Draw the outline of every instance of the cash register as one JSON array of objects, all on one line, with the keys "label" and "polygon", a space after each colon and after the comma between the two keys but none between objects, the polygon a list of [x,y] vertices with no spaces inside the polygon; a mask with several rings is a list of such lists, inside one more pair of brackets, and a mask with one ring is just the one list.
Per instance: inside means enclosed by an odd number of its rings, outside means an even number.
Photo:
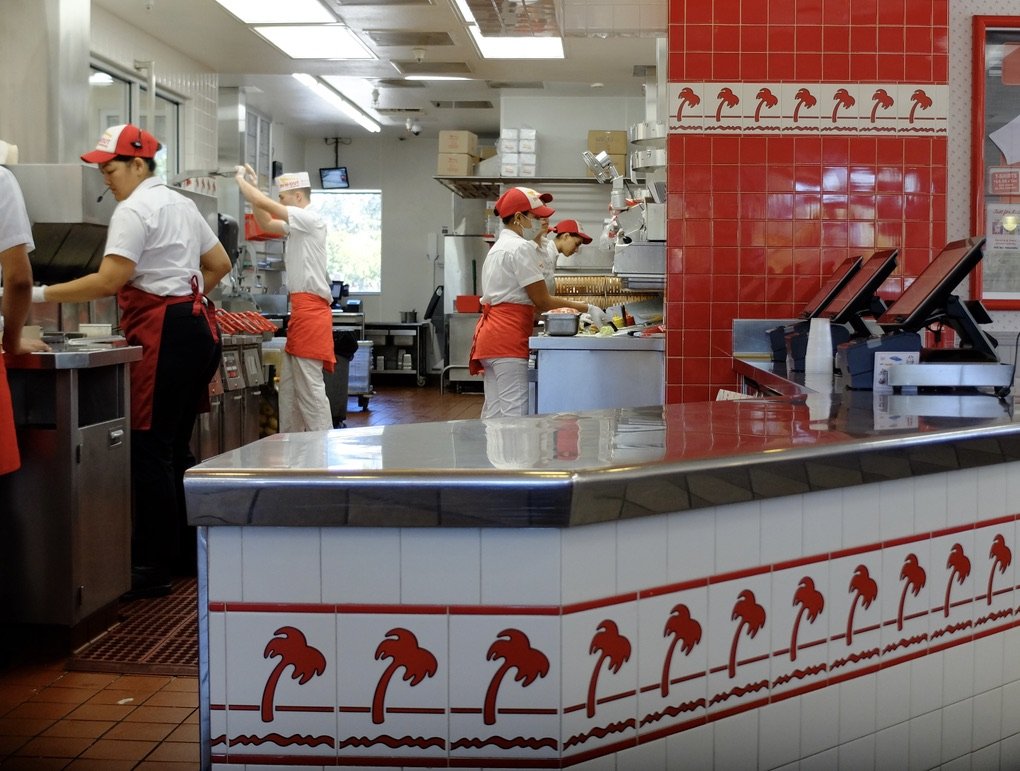
[{"label": "cash register", "polygon": [[[803,371],[803,361],[806,349],[806,340],[810,319],[814,318],[859,269],[864,259],[859,255],[845,258],[798,314],[798,320],[792,324],[782,325],[767,330],[772,352],[772,361],[776,363],[787,362],[788,343],[792,344],[794,338],[804,341],[799,351],[789,351],[795,362],[793,369],[797,371]],[[796,367],[797,361],[802,366]]]},{"label": "cash register", "polygon": [[[813,316],[829,319],[832,334],[833,356],[839,345],[855,338],[865,338],[874,334],[874,329],[864,317],[869,315],[875,316],[885,311],[885,305],[876,293],[888,276],[896,269],[897,249],[877,250],[843,281],[839,287],[813,312]],[[793,371],[803,371],[808,338],[807,329],[808,325],[806,321],[803,328],[794,327],[786,337],[785,346],[791,357]],[[775,341],[773,347],[775,357]]]},{"label": "cash register", "polygon": [[[876,320],[880,334],[868,338],[852,339],[837,348],[836,363],[848,387],[855,389],[873,388],[875,354],[885,351],[918,353],[919,364],[905,364],[890,368],[889,385],[896,387],[943,389],[990,387],[1000,396],[1012,388],[1013,367],[999,363],[996,340],[979,327],[992,321],[978,300],[962,300],[952,292],[980,261],[983,255],[984,237],[975,237],[950,242],[901,295]],[[959,345],[953,348],[922,348],[920,332],[934,326],[936,331],[945,325],[957,333]]]}]

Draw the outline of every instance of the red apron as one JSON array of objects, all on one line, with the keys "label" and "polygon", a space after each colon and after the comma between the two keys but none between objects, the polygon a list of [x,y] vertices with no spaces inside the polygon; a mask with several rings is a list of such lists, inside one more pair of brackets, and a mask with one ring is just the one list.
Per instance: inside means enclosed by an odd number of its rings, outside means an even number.
[{"label": "red apron", "polygon": [[205,315],[214,341],[219,342],[219,332],[215,317],[215,306],[199,292],[197,278],[192,277],[191,283],[192,295],[163,297],[146,292],[127,284],[118,291],[118,302],[121,312],[121,326],[129,345],[141,345],[143,349],[142,359],[131,363],[130,367],[131,385],[131,430],[147,430],[151,428],[152,405],[166,306],[188,302],[192,302],[192,316]]},{"label": "red apron", "polygon": [[20,468],[20,459],[15,428],[11,395],[3,356],[0,354],[0,474],[10,473]]},{"label": "red apron", "polygon": [[496,305],[486,304],[481,305],[482,315],[476,326],[469,359],[469,372],[473,375],[484,371],[480,359],[493,358],[527,358],[529,354],[528,340],[534,327],[534,306],[514,303],[501,303]]},{"label": "red apron", "polygon": [[313,293],[303,292],[290,293],[291,313],[287,326],[287,336],[284,350],[291,355],[302,358],[322,360],[325,372],[333,372],[335,367],[335,356],[332,332],[332,314],[329,303],[323,298]]}]

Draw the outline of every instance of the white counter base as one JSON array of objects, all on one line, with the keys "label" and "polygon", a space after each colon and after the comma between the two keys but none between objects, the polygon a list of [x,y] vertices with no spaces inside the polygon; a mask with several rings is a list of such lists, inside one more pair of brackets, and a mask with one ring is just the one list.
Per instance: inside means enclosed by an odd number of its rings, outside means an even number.
[{"label": "white counter base", "polygon": [[1020,766],[1020,575],[1017,568],[1020,462],[569,529],[201,527],[204,574],[199,601],[208,609],[203,648],[208,650],[208,711],[203,746],[214,768],[286,766],[299,756],[301,767],[455,766],[552,768],[596,766],[635,769],[798,767],[931,768],[969,757],[973,767],[1012,768]]}]

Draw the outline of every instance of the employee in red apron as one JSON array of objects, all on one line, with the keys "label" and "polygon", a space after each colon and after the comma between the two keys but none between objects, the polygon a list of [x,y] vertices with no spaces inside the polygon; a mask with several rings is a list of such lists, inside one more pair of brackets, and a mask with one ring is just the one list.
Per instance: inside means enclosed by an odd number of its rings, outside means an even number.
[{"label": "employee in red apron", "polygon": [[326,249],[327,226],[318,213],[309,208],[311,191],[308,172],[286,173],[276,179],[279,200],[275,201],[258,189],[255,171],[248,165],[237,167],[235,178],[260,228],[269,233],[287,237],[284,261],[287,274],[290,310],[279,384],[279,428],[281,432],[319,431],[334,428],[322,371],[331,372],[335,369],[335,352],[332,334],[331,281],[327,266]]},{"label": "employee in red apron", "polygon": [[[2,333],[2,352],[10,355],[47,350],[48,346],[40,340],[30,340],[21,335],[31,302],[32,292],[32,271],[28,253],[35,249],[29,220],[20,188],[12,172],[4,166],[0,165],[0,283],[3,294],[0,304],[0,329]],[[20,457],[17,443],[11,397],[3,356],[0,356],[0,474],[7,474],[20,468]],[[16,151],[12,145],[0,140],[0,164],[9,164]]]},{"label": "employee in red apron", "polygon": [[528,415],[528,338],[532,335],[536,314],[563,307],[590,314],[594,323],[601,325],[605,319],[605,313],[597,307],[551,294],[544,279],[543,256],[534,240],[542,227],[541,219],[550,217],[555,211],[546,205],[553,198],[548,194],[541,194],[531,188],[515,187],[507,191],[496,201],[494,212],[503,221],[503,228],[482,264],[482,315],[476,326],[469,362],[469,370],[472,374],[483,373],[484,401],[481,418]]},{"label": "employee in red apron", "polygon": [[[189,571],[195,552],[193,529],[187,529],[183,492],[183,472],[195,462],[189,446],[197,413],[207,402],[209,383],[219,364],[221,348],[213,305],[205,297],[230,270],[229,256],[192,200],[171,189],[154,173],[160,144],[154,136],[129,123],[107,128],[94,150],[81,156],[83,162],[97,163],[111,194],[119,202],[109,224],[104,256],[97,272],[65,283],[33,288],[33,300],[43,302],[83,302],[111,295],[117,295],[121,329],[129,344],[143,346],[143,358],[131,365],[131,449],[133,509],[131,597],[164,595],[170,591],[172,573]],[[190,533],[190,541],[182,542],[181,533]]]}]

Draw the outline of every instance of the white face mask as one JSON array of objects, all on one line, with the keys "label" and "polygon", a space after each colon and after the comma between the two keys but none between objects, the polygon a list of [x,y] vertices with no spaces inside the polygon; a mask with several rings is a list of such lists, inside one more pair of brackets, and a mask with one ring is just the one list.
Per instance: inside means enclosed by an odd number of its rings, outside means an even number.
[{"label": "white face mask", "polygon": [[524,239],[530,241],[535,239],[538,235],[541,229],[541,223],[538,219],[528,216],[526,219],[526,225],[522,226],[521,234]]}]

